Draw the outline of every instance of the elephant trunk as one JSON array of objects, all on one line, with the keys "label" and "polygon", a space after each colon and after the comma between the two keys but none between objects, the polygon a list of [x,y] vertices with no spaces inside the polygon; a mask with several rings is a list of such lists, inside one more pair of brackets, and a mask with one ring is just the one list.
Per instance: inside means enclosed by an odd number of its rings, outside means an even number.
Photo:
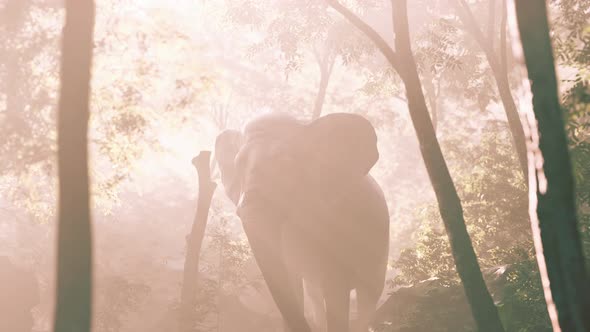
[{"label": "elephant trunk", "polygon": [[311,330],[304,316],[303,308],[299,301],[291,283],[291,277],[288,269],[284,261],[282,250],[282,226],[278,219],[270,220],[261,220],[259,212],[256,219],[248,218],[248,211],[242,206],[238,210],[246,234],[254,256],[275,303],[284,319],[286,324],[292,332],[310,332]]}]

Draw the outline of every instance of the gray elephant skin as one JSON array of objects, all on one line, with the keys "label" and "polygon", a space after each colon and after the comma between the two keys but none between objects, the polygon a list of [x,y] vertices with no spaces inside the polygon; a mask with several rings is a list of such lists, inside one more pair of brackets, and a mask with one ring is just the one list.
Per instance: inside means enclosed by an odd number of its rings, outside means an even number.
[{"label": "gray elephant skin", "polygon": [[384,287],[389,247],[389,213],[381,188],[368,173],[379,158],[376,133],[369,121],[359,115],[336,113],[324,116],[310,123],[303,123],[288,115],[280,113],[267,113],[248,122],[242,131],[226,130],[216,138],[215,153],[226,194],[234,202],[255,258],[288,330],[295,332],[312,331],[304,316],[302,279],[320,308],[320,316],[326,321],[318,328],[330,332],[349,332],[350,290],[356,290],[358,314],[354,330],[366,332]]}]

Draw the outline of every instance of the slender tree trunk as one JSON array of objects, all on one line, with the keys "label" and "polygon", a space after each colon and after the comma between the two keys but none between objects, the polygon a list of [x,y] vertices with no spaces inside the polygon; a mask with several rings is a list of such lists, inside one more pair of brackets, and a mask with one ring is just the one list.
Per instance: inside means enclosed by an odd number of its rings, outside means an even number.
[{"label": "slender tree trunk", "polygon": [[504,331],[496,308],[485,284],[465,223],[461,203],[438,142],[430,117],[415,64],[410,42],[406,0],[392,0],[392,9],[394,28],[396,53],[391,49],[383,39],[369,26],[347,9],[335,1],[329,2],[333,7],[370,38],[383,53],[390,63],[397,71],[405,85],[410,115],[420,144],[421,153],[438,202],[440,214],[449,238],[451,248],[458,274],[461,280],[476,323],[479,331],[484,332],[499,332]]},{"label": "slender tree trunk", "polygon": [[321,73],[320,83],[318,92],[316,96],[312,117],[312,121],[315,120],[321,116],[322,111],[325,99],[327,88],[329,82],[330,76],[331,76],[329,72],[322,70]]},{"label": "slender tree trunk", "polygon": [[94,23],[94,3],[90,0],[69,0],[65,2],[66,8],[66,19],[63,31],[61,73],[61,87],[58,118],[58,158],[59,194],[57,264],[57,298],[54,327],[54,332],[79,332],[90,331],[91,325],[92,275],[92,242],[90,213],[87,147],[87,137]]},{"label": "slender tree trunk", "polygon": [[488,0],[488,9],[489,13],[488,18],[488,29],[487,33],[488,39],[490,42],[490,47],[493,48],[493,41],[495,33],[495,19],[496,1],[494,0]]},{"label": "slender tree trunk", "polygon": [[549,33],[546,2],[542,0],[515,0],[517,20],[529,79],[531,83],[533,110],[534,114],[528,113],[529,145],[529,172],[530,212],[537,258],[545,292],[545,296],[554,331],[590,331],[590,293],[577,224],[574,183],[567,142],[559,100],[552,48]]},{"label": "slender tree trunk", "polygon": [[506,70],[502,70],[502,66],[495,61],[492,57],[494,55],[487,55],[486,51],[486,56],[491,67],[501,101],[507,118],[508,124],[513,140],[513,146],[516,151],[519,163],[525,179],[528,177],[528,166],[527,157],[525,136],[521,120],[511,91]]},{"label": "slender tree trunk", "polygon": [[507,40],[507,10],[508,12],[507,4],[507,0],[502,0],[502,13],[500,27],[500,43],[499,47],[500,61],[501,70],[506,78],[508,77],[508,71],[507,56],[508,58],[507,45],[508,41]]},{"label": "slender tree trunk", "polygon": [[[474,38],[481,48],[491,68],[502,103],[506,114],[509,127],[513,140],[513,145],[517,154],[518,160],[525,179],[528,177],[528,171],[526,145],[524,133],[521,121],[512,94],[510,90],[508,76],[506,68],[506,52],[500,54],[499,60],[496,56],[493,45],[493,35],[491,34],[486,38],[480,29],[467,3],[463,0],[453,0],[452,4],[454,5],[458,14],[466,29]],[[500,50],[505,50],[505,38],[506,21],[503,15],[501,30],[501,38]],[[505,5],[501,10],[506,11]],[[491,18],[489,22],[494,22]],[[492,11],[491,15],[495,15]]]},{"label": "slender tree trunk", "polygon": [[316,56],[317,60],[320,71],[320,82],[318,92],[315,100],[314,107],[312,115],[312,121],[318,119],[321,115],[323,108],[324,103],[328,85],[331,77],[333,66],[335,62],[335,57],[328,51],[326,55],[321,59],[318,53]]},{"label": "slender tree trunk", "polygon": [[430,73],[424,75],[424,89],[428,98],[428,103],[430,106],[430,110],[431,118],[435,134],[437,129],[438,119],[437,109],[438,103],[437,92],[433,82],[434,78]]},{"label": "slender tree trunk", "polygon": [[198,174],[198,178],[199,190],[197,202],[197,208],[191,231],[187,238],[187,245],[181,294],[181,303],[179,319],[179,332],[190,332],[194,331],[196,300],[199,260],[201,248],[207,223],[209,211],[213,194],[216,188],[216,183],[211,181],[210,170],[210,160],[211,152],[207,151],[202,151],[198,156],[193,159],[193,164],[197,170]]},{"label": "slender tree trunk", "polygon": [[400,74],[406,88],[409,111],[420,144],[422,156],[439,205],[439,210],[448,235],[452,252],[458,273],[462,281],[466,295],[479,331],[504,331],[496,308],[485,284],[465,223],[461,203],[438,142],[430,117],[419,79],[414,58],[411,49],[407,12],[407,0],[392,0],[393,19],[396,38],[395,45],[404,69]]}]

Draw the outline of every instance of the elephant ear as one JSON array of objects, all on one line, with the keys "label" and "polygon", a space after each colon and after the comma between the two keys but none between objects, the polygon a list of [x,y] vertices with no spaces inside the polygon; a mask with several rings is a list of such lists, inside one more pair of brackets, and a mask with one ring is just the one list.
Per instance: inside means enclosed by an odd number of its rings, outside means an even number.
[{"label": "elephant ear", "polygon": [[377,136],[374,128],[368,120],[360,115],[344,113],[334,113],[320,118],[307,125],[300,137],[299,149],[306,161],[305,167],[310,176],[315,179],[321,184],[331,186],[339,186],[362,178],[367,175],[379,158],[377,146]]},{"label": "elephant ear", "polygon": [[235,204],[237,204],[241,190],[235,162],[236,157],[242,145],[243,138],[241,132],[236,130],[225,130],[217,136],[215,143],[215,158],[219,167],[221,175],[221,180],[227,195]]}]

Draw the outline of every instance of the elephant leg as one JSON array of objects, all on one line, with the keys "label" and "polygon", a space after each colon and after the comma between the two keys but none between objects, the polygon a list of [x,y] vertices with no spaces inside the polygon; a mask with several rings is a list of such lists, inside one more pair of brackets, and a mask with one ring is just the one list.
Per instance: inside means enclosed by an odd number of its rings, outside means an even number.
[{"label": "elephant leg", "polygon": [[320,287],[316,284],[306,283],[306,288],[309,300],[311,305],[310,305],[313,316],[313,323],[314,327],[318,332],[322,332],[326,331],[326,310],[324,300],[324,295]]},{"label": "elephant leg", "polygon": [[303,280],[300,274],[293,274],[292,279],[292,283],[295,294],[296,299],[300,312],[304,313],[305,312],[304,303],[304,295]]},{"label": "elephant leg", "polygon": [[298,305],[297,297],[291,285],[291,280],[282,252],[279,234],[281,230],[271,229],[273,225],[264,225],[264,226],[243,222],[244,229],[254,256],[272,296],[272,297],[291,332],[312,332],[304,316],[303,309]]},{"label": "elephant leg", "polygon": [[370,325],[374,318],[375,313],[377,304],[380,296],[379,293],[374,292],[364,289],[357,289],[357,303],[358,319],[356,331],[359,332],[365,332],[369,331]]},{"label": "elephant leg", "polygon": [[350,296],[350,292],[349,288],[336,281],[331,280],[324,288],[326,310],[327,326],[327,332],[349,332],[349,318]]},{"label": "elephant leg", "polygon": [[[297,310],[303,313],[305,312],[304,307],[304,297],[303,280],[300,275],[296,273],[292,273],[290,279],[292,288],[294,292],[297,307]],[[290,329],[288,324],[286,320],[284,320],[284,326],[283,328],[285,332],[297,332]]]}]

